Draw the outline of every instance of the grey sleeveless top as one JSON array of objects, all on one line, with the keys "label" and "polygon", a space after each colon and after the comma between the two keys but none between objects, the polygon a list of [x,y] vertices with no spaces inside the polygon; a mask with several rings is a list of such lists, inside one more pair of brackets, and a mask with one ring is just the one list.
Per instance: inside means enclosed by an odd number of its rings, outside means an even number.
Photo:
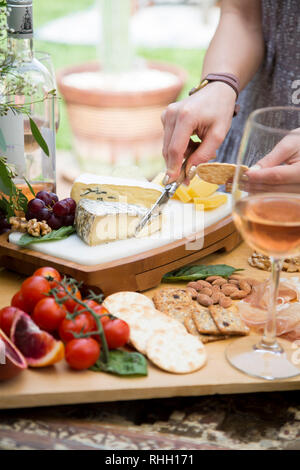
[{"label": "grey sleeveless top", "polygon": [[270,106],[299,105],[300,91],[300,0],[262,0],[262,14],[263,32],[265,44],[265,55],[262,65],[254,77],[240,94],[238,101],[241,109],[238,115],[233,118],[232,125],[222,145],[217,152],[217,161],[235,163],[237,158],[239,146],[246,120],[250,113],[256,109]]}]

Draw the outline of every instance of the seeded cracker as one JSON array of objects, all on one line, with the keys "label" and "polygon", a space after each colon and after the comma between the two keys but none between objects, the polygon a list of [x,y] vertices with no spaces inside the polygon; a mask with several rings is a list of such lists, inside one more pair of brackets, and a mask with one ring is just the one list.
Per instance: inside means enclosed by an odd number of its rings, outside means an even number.
[{"label": "seeded cracker", "polygon": [[221,335],[221,332],[214,321],[207,307],[203,307],[199,305],[199,310],[192,313],[192,318],[194,322],[199,333],[204,334],[217,335]]},{"label": "seeded cracker", "polygon": [[[197,173],[200,178],[210,183],[221,185],[226,184],[227,181],[233,178],[236,169],[236,165],[232,164],[223,163],[219,163],[215,162],[216,163],[207,163],[199,164],[197,168]],[[240,170],[242,172],[247,171],[248,167],[244,165],[241,165]]]},{"label": "seeded cracker", "polygon": [[199,338],[202,342],[204,344],[215,341],[226,339],[226,336],[221,335],[217,335],[201,334],[198,331],[194,321],[192,317],[191,317],[184,319],[184,324],[188,332],[193,335]]},{"label": "seeded cracker", "polygon": [[198,304],[192,300],[189,293],[184,289],[162,289],[154,295],[153,300],[155,306],[158,310],[184,324],[184,319],[190,317],[193,311],[198,309]]},{"label": "seeded cracker", "polygon": [[245,335],[249,334],[249,328],[247,327],[239,316],[239,315],[229,308],[226,309],[218,305],[213,305],[209,307],[209,311],[213,318],[218,328],[223,334],[234,335]]}]

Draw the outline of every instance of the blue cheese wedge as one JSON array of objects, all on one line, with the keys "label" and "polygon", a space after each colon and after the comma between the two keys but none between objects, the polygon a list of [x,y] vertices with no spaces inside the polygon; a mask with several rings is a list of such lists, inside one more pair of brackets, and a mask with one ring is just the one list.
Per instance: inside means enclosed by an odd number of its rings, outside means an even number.
[{"label": "blue cheese wedge", "polygon": [[149,208],[153,205],[161,194],[163,189],[162,187],[156,184],[146,181],[137,180],[110,176],[101,176],[90,174],[83,174],[76,179],[72,187],[71,193],[71,197],[78,203],[81,198],[105,202],[125,202],[128,204],[140,205]]},{"label": "blue cheese wedge", "polygon": [[[75,225],[78,236],[88,245],[93,246],[103,243],[129,238],[134,236],[136,226],[140,220],[146,213],[147,209],[138,205],[129,204],[117,202],[97,201],[88,199],[81,199],[76,207]],[[161,216],[156,216],[153,220],[139,235],[139,237],[148,236],[160,229],[161,225]]]}]

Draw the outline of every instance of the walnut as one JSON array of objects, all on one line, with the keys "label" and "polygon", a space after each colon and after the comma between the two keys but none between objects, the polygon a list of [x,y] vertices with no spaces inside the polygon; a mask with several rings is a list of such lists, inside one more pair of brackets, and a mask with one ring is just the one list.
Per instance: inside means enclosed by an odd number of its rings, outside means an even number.
[{"label": "walnut", "polygon": [[[250,258],[249,256],[248,263],[252,266],[263,270],[270,271],[271,269],[271,264],[270,259],[269,257],[259,253],[255,252],[254,251]],[[296,258],[289,259],[285,259],[283,265],[283,271],[292,272],[300,272],[300,257],[294,257]]]},{"label": "walnut", "polygon": [[11,230],[20,232],[25,233],[27,232],[27,227],[28,223],[25,217],[10,217],[9,222],[11,225]]},{"label": "walnut", "polygon": [[28,221],[27,227],[27,231],[31,236],[36,237],[43,236],[51,232],[52,230],[48,225],[45,220],[41,221],[37,221],[37,219],[32,219]]}]

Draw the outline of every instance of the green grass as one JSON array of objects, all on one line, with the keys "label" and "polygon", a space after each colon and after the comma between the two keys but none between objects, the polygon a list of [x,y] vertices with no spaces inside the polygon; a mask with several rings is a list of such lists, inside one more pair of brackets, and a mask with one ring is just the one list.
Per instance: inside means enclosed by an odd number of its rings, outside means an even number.
[{"label": "green grass", "polygon": [[[140,48],[136,51],[136,54],[149,60],[154,60],[163,61],[175,64],[184,68],[188,74],[188,79],[182,94],[183,97],[191,87],[198,83],[201,71],[204,54],[205,50],[187,49],[170,49],[162,48],[152,49]],[[51,54],[54,65],[56,71],[66,66],[98,59],[97,48],[92,46],[84,46],[59,44],[42,41],[35,41],[35,49],[47,52]],[[94,0],[51,0],[36,0],[34,3],[34,21],[35,29],[56,18],[78,11],[87,9],[94,4]],[[61,123],[57,135],[57,147],[61,149],[71,149],[71,133],[68,121],[66,110],[63,102],[61,102]]]}]

